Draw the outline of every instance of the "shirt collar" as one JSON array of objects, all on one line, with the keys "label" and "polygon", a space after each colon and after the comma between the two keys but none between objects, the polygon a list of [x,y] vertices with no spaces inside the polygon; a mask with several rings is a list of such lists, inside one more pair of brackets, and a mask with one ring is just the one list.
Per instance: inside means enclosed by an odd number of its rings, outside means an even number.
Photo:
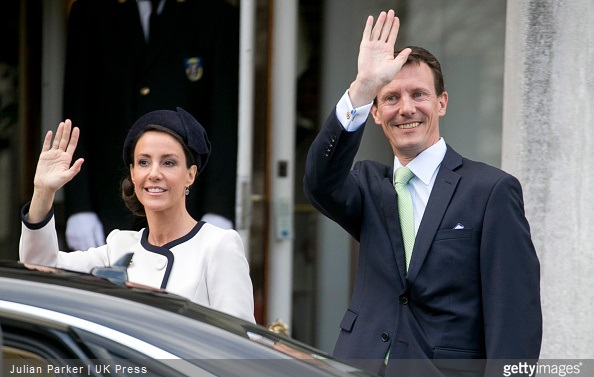
[{"label": "shirt collar", "polygon": [[[440,165],[444,157],[447,150],[446,144],[443,138],[440,138],[436,143],[422,152],[406,165],[413,172],[415,176],[422,181],[425,185],[429,185],[433,175]],[[396,156],[394,159],[394,174],[396,169],[403,166]]]}]

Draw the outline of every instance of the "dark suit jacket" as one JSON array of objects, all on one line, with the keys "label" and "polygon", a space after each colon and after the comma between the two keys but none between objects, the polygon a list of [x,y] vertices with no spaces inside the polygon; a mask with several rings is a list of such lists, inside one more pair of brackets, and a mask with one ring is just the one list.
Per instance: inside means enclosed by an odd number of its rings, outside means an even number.
[{"label": "dark suit jacket", "polygon": [[[192,188],[188,205],[190,212],[198,219],[204,212],[214,212],[233,220],[235,212],[235,194],[237,131],[239,30],[238,10],[228,5],[226,1],[167,0],[159,19],[159,26],[147,45],[144,39],[136,0],[77,0],[72,7],[69,19],[65,86],[64,93],[64,116],[81,129],[81,139],[77,153],[85,158],[83,170],[66,188],[66,205],[68,214],[83,211],[96,211],[104,222],[107,232],[114,228],[130,228],[131,219],[120,197],[120,181],[128,167],[123,165],[122,146],[128,130],[137,118],[151,110],[183,108],[192,114],[206,129],[212,145],[212,153],[207,166]],[[190,58],[199,58],[199,63],[194,66],[196,74],[186,72],[186,64]]]},{"label": "dark suit jacket", "polygon": [[[537,359],[540,351],[542,328],[539,283],[540,278],[539,263],[530,235],[529,225],[524,214],[521,186],[516,178],[496,168],[463,158],[449,146],[441,165],[417,234],[408,275],[405,271],[405,258],[398,215],[396,194],[392,183],[393,167],[372,161],[360,161],[351,167],[365,127],[353,133],[345,132],[333,112],[312,145],[308,155],[304,183],[306,196],[316,208],[339,224],[360,243],[357,275],[350,304],[340,324],[341,330],[334,352],[336,357],[353,360],[376,371],[382,366],[384,357],[390,348],[388,371],[398,365],[397,359],[467,359]],[[472,375],[482,375],[484,364],[460,366]],[[454,229],[460,223],[464,229]]]}]

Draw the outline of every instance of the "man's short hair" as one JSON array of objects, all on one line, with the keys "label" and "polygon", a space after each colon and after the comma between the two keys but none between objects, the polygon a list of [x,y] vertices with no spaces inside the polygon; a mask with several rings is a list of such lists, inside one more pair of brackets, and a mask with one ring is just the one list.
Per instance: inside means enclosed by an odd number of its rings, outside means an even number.
[{"label": "man's short hair", "polygon": [[[422,62],[426,63],[432,71],[434,78],[434,82],[436,93],[438,96],[445,92],[445,87],[443,75],[440,64],[436,57],[427,50],[421,47],[415,46],[408,46],[412,51],[409,56],[405,65],[412,63],[420,64]],[[396,56],[404,49],[402,49],[395,52],[394,56]]]}]

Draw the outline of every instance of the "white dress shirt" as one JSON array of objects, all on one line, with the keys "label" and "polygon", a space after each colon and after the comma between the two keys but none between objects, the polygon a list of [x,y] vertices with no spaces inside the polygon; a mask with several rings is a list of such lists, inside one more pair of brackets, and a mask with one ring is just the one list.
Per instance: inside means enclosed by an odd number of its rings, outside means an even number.
[{"label": "white dress shirt", "polygon": [[[148,44],[149,36],[149,22],[150,16],[152,12],[152,0],[137,0],[137,4],[144,35],[146,41]],[[161,0],[158,5],[157,14],[161,14],[166,0]]]}]

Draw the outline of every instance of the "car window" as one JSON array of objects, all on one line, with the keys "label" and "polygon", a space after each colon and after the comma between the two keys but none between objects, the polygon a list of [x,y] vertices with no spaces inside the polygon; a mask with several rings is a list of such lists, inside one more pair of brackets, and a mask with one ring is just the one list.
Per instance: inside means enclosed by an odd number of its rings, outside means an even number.
[{"label": "car window", "polygon": [[82,369],[78,369],[80,361],[76,356],[81,354],[76,343],[68,334],[55,330],[18,322],[13,320],[7,322],[3,318],[2,325],[2,340],[3,376],[14,375],[59,376],[79,376]]},{"label": "car window", "polygon": [[210,374],[191,364],[183,360],[161,359],[152,359],[139,351],[93,333],[79,329],[75,329],[76,334],[87,347],[92,355],[93,366],[94,370],[105,375],[120,377],[141,375],[155,377],[174,377],[197,376],[210,376]]},{"label": "car window", "polygon": [[3,376],[13,375],[58,376],[63,377],[96,376],[125,377],[139,375],[163,377],[211,376],[190,363],[191,370],[187,370],[188,363],[182,360],[174,362],[170,360],[154,360],[133,349],[129,348],[109,339],[78,329],[71,329],[65,332],[50,328],[44,328],[38,325],[28,328],[32,325],[12,320],[9,325],[4,318],[2,325],[3,333],[3,344],[2,348],[3,368]]}]

